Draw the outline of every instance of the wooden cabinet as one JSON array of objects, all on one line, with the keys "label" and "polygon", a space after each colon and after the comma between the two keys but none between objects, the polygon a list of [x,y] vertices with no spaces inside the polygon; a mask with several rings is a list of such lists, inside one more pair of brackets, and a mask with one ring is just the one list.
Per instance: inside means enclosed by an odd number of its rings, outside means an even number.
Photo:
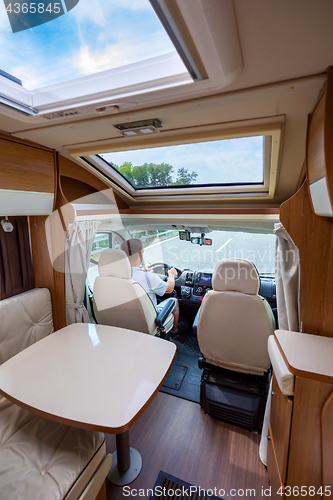
[{"label": "wooden cabinet", "polygon": [[316,107],[309,119],[308,125],[306,154],[307,176],[309,183],[309,190],[314,212],[318,215],[333,217],[333,148],[332,144],[333,130],[332,112],[333,110],[333,67],[328,67],[326,86]]},{"label": "wooden cabinet", "polygon": [[267,451],[267,468],[269,473],[269,477],[271,490],[271,497],[273,500],[284,499],[284,495],[278,494],[279,490],[284,491],[285,485],[282,483],[276,455],[276,450],[275,446],[274,437],[271,426],[269,426],[268,444]]},{"label": "wooden cabinet", "polygon": [[[323,452],[322,444],[323,440],[321,424],[323,406],[333,391],[333,384],[296,376],[295,384],[294,407],[291,430],[288,468],[287,477],[287,484],[291,486],[306,487],[308,491],[310,487],[314,487],[317,493],[323,485],[323,460],[322,456]],[[333,436],[329,435],[327,443],[333,454]],[[319,493],[311,497],[317,499],[323,498]]]},{"label": "wooden cabinet", "polygon": [[54,166],[54,156],[53,151],[38,145],[20,143],[14,138],[0,136],[0,149],[1,153],[0,170],[0,189],[14,191],[54,193],[54,181],[55,177]]},{"label": "wooden cabinet", "polygon": [[321,496],[327,486],[333,488],[331,483],[332,474],[331,469],[333,462],[333,439],[331,418],[333,414],[333,338],[290,332],[276,331],[275,336],[277,345],[290,372],[295,375],[295,388],[293,397],[285,396],[281,391],[275,378],[273,378],[267,465],[272,492],[272,498],[280,499],[285,497],[276,494],[281,485],[286,487],[286,497],[291,499],[302,496],[318,500],[327,496]]},{"label": "wooden cabinet", "polygon": [[281,391],[275,377],[273,374],[271,409],[271,414],[268,441],[268,450],[267,465],[269,473],[272,490],[272,498],[281,499],[285,497],[277,494],[280,489],[284,490],[286,482],[286,477],[289,446],[291,425],[292,409],[292,398],[284,395]]},{"label": "wooden cabinet", "polygon": [[291,427],[292,405],[292,398],[284,395],[280,390],[277,382],[275,378],[273,378],[272,390],[271,413],[271,421],[270,423],[271,431],[274,441],[274,445],[277,464],[280,475],[281,481],[284,484],[286,480],[286,476],[290,431]]}]

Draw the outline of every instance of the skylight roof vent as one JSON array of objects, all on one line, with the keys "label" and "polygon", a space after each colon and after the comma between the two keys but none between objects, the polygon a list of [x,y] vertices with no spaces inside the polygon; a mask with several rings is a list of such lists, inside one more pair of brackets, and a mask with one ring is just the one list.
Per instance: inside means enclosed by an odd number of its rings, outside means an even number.
[{"label": "skylight roof vent", "polygon": [[45,118],[50,120],[51,119],[59,118],[69,116],[77,115],[81,114],[80,112],[73,108],[73,109],[62,110],[41,115]]},{"label": "skylight roof vent", "polygon": [[116,128],[125,136],[145,135],[151,133],[160,132],[158,129],[162,127],[161,121],[158,119],[151,119],[145,120],[125,123],[114,125],[115,129]]}]

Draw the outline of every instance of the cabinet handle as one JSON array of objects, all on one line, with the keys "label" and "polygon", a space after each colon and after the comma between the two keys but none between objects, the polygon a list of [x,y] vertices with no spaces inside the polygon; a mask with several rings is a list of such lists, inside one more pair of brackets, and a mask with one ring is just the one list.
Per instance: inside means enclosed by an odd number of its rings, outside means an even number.
[{"label": "cabinet handle", "polygon": [[272,398],[274,395],[275,397],[275,392],[273,390],[271,393]]},{"label": "cabinet handle", "polygon": [[267,435],[267,439],[270,443],[271,440],[271,436],[269,435]]}]

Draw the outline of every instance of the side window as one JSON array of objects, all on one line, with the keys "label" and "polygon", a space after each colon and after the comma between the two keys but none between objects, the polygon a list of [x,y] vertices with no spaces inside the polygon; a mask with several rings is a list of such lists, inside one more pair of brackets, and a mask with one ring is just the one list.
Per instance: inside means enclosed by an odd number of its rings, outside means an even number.
[{"label": "side window", "polygon": [[93,291],[93,287],[95,279],[98,275],[98,262],[102,251],[108,248],[111,248],[112,244],[112,235],[109,233],[97,233],[92,246],[92,250],[90,260],[87,276],[87,284],[91,291]]},{"label": "side window", "polygon": [[113,235],[112,248],[119,249],[120,249],[123,241],[118,235],[115,234]]},{"label": "side window", "polygon": [[97,233],[93,243],[89,267],[87,275],[87,284],[91,291],[93,291],[93,287],[96,277],[99,275],[98,270],[98,262],[102,251],[108,248],[120,249],[123,240],[118,234],[110,232],[111,233]]}]

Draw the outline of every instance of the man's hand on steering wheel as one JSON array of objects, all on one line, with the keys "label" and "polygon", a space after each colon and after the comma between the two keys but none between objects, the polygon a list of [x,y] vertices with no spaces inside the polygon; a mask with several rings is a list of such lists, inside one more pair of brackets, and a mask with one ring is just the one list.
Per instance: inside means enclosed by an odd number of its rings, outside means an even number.
[{"label": "man's hand on steering wheel", "polygon": [[175,279],[178,275],[178,273],[176,269],[174,268],[169,268],[171,269],[167,270],[167,272],[169,276],[173,276]]}]

